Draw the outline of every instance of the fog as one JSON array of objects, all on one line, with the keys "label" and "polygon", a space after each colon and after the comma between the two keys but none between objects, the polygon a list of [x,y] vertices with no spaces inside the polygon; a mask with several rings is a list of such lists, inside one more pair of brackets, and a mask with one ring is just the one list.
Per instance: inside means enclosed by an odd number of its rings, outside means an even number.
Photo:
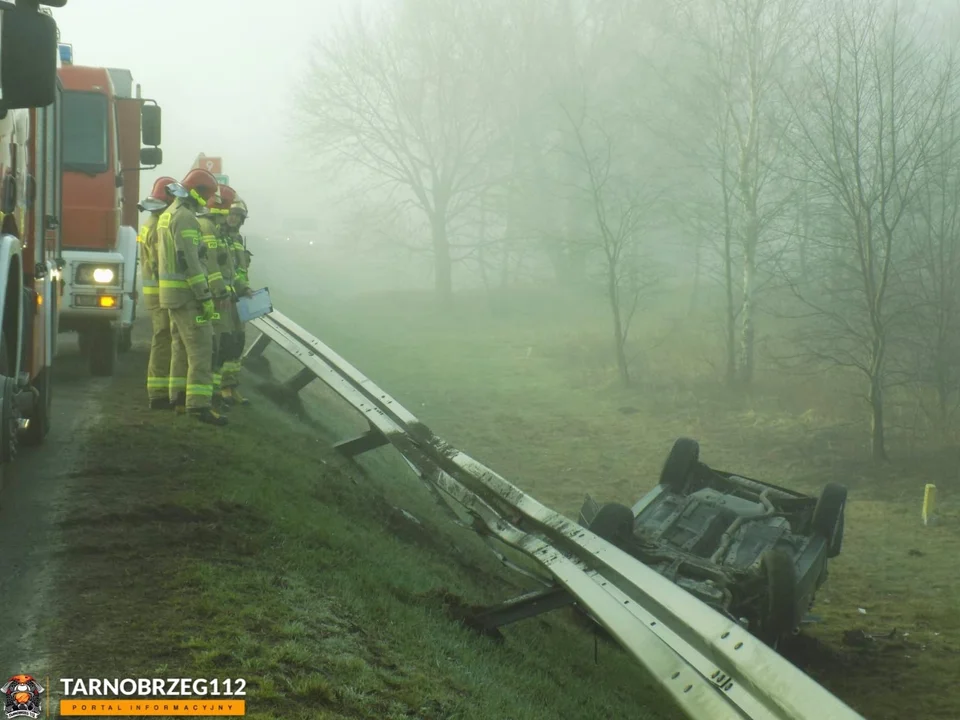
[{"label": "fog", "polygon": [[[840,655],[851,632],[896,634],[919,660],[894,665],[849,658],[822,675],[872,717],[906,717],[922,684],[953,687],[960,636],[955,597],[956,548],[960,388],[960,9],[954,0],[382,0],[378,3],[293,1],[149,4],[132,0],[73,0],[55,15],[77,63],[127,68],[164,111],[164,165],[142,179],[143,192],[160,173],[181,178],[199,152],[224,158],[223,171],[251,209],[246,231],[257,282],[269,284],[277,306],[352,360],[388,391],[425,413],[425,422],[551,505],[573,514],[589,486],[627,504],[655,482],[663,449],[677,435],[696,435],[727,468],[817,495],[828,481],[849,485],[848,546],[832,567],[814,637]],[[942,525],[920,516],[924,485],[940,487]],[[942,717],[960,717],[960,697],[936,692]],[[911,642],[945,652],[924,655]]]},{"label": "fog", "polygon": [[156,100],[163,109],[164,164],[155,171],[145,172],[140,186],[146,188],[163,173],[181,178],[199,153],[224,158],[224,171],[255,210],[251,228],[267,228],[313,195],[304,188],[310,173],[302,173],[302,156],[295,162],[287,139],[291,129],[294,89],[302,80],[313,40],[338,18],[343,4],[337,0],[304,3],[290,0],[267,2],[194,3],[180,0],[154,5],[137,0],[98,0],[95,4],[79,0],[55,12],[63,42],[73,44],[74,64],[125,68],[131,70],[145,97]]}]

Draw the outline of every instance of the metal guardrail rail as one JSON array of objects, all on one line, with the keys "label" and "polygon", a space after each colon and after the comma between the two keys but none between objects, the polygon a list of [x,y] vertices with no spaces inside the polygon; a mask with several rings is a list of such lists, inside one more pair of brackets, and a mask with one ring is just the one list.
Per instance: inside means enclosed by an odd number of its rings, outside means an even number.
[{"label": "metal guardrail rail", "polygon": [[479,462],[452,447],[334,351],[277,310],[249,323],[262,333],[244,355],[245,362],[259,357],[272,342],[301,363],[303,368],[285,384],[296,393],[318,378],[366,418],[370,429],[359,437],[336,444],[339,450],[350,457],[387,444],[393,445],[417,474],[436,493],[471,516],[475,530],[525,554],[632,655],[656,678],[688,717],[701,720],[865,720],[860,715],[736,623],[713,610],[647,566],[559,513],[552,511]]}]

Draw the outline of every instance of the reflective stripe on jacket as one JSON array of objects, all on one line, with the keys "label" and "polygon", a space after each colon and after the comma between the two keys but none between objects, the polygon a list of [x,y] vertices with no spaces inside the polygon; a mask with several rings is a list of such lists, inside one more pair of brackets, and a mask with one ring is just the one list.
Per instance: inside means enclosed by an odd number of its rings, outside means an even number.
[{"label": "reflective stripe on jacket", "polygon": [[233,256],[235,270],[234,283],[234,287],[237,293],[242,293],[249,289],[249,285],[248,270],[250,262],[250,254],[245,248],[242,237],[238,231],[232,230],[228,232],[228,240]]},{"label": "reflective stripe on jacket", "polygon": [[145,306],[148,310],[159,307],[159,273],[157,263],[156,241],[157,237],[156,228],[160,213],[150,213],[141,229],[137,239],[141,246],[141,262],[140,266],[141,272],[141,280]]},{"label": "reflective stripe on jacket", "polygon": [[232,240],[230,237],[228,228],[223,224],[218,226],[217,259],[228,293],[233,293],[235,290],[233,283],[236,276],[234,259],[232,249]]},{"label": "reflective stripe on jacket", "polygon": [[227,295],[226,285],[221,271],[217,256],[219,241],[217,235],[217,227],[215,221],[207,216],[199,216],[198,220],[200,231],[200,239],[198,256],[205,270],[211,294],[216,298],[221,298]]},{"label": "reflective stripe on jacket", "polygon": [[159,298],[161,307],[167,309],[179,308],[191,301],[202,302],[212,298],[204,268],[198,254],[201,234],[199,224],[193,210],[178,198],[160,217],[157,224],[157,260],[159,275]]}]

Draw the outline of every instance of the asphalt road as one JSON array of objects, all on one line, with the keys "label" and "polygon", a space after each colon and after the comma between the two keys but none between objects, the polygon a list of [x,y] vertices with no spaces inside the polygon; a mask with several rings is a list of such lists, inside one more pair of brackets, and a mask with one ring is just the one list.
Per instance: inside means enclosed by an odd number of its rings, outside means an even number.
[{"label": "asphalt road", "polygon": [[[79,354],[75,334],[60,335],[55,371],[53,413],[50,432],[43,445],[35,448],[22,448],[16,462],[5,469],[0,494],[0,569],[0,605],[4,610],[5,619],[0,624],[0,685],[13,674],[29,673],[43,683],[45,677],[59,677],[38,637],[38,630],[55,615],[56,607],[52,587],[60,567],[58,520],[71,512],[70,499],[83,457],[82,450],[90,429],[96,424],[102,411],[102,399],[110,390],[112,378],[91,378],[85,361]],[[141,323],[136,334],[142,343],[144,329]]]}]

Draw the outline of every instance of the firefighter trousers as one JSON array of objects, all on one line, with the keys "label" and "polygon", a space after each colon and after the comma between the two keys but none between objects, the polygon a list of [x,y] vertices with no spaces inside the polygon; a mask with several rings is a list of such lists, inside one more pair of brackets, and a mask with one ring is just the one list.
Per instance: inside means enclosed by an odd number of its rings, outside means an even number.
[{"label": "firefighter trousers", "polygon": [[241,367],[240,359],[245,345],[242,334],[242,329],[235,303],[231,303],[227,311],[230,318],[229,332],[225,332],[222,336],[222,342],[226,345],[223,351],[222,388],[235,388],[239,386],[239,375]]},{"label": "firefighter trousers", "polygon": [[211,407],[213,390],[213,379],[212,364],[214,348],[213,330],[210,321],[203,318],[203,312],[199,303],[193,302],[169,311],[171,323],[172,347],[170,373],[170,400],[176,403],[181,394],[185,395],[186,408],[198,410]]},{"label": "firefighter trousers", "polygon": [[166,399],[169,394],[171,361],[171,327],[169,311],[161,308],[150,308],[152,327],[152,337],[148,364],[147,387],[149,400],[159,400]]}]

